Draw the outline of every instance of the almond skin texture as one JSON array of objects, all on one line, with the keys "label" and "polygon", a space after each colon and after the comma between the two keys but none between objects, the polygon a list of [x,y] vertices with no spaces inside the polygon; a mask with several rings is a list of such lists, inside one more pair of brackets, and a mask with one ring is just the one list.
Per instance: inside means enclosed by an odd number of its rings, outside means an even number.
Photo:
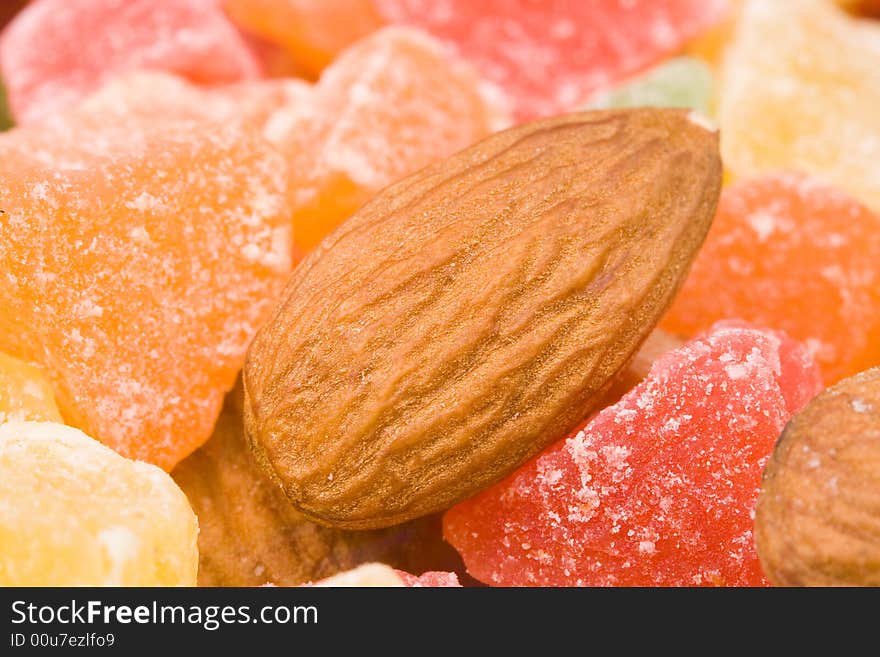
[{"label": "almond skin texture", "polygon": [[309,521],[293,508],[283,493],[256,464],[244,438],[241,411],[241,387],[237,386],[227,397],[211,439],[176,467],[171,475],[188,498],[199,520],[198,549],[199,553],[198,586],[293,586],[327,577],[367,562],[380,561],[395,568],[420,573],[436,569],[464,571],[464,566],[456,551],[442,539],[441,518],[437,515],[417,519],[399,526],[371,531],[349,531],[324,527]]},{"label": "almond skin texture", "polygon": [[761,492],[756,511],[755,540],[761,562],[769,581],[779,586],[880,586],[880,368],[874,368],[839,383],[817,397],[787,425],[764,472]]},{"label": "almond skin texture", "polygon": [[718,198],[721,174],[717,137],[679,110],[637,109],[578,113],[531,123],[495,135],[384,190],[333,233],[294,270],[278,310],[252,344],[244,372],[246,433],[259,461],[271,473],[297,508],[319,523],[346,528],[378,528],[444,509],[499,480],[543,447],[559,439],[600,403],[603,392],[650,332],[669,303],[710,226]]}]

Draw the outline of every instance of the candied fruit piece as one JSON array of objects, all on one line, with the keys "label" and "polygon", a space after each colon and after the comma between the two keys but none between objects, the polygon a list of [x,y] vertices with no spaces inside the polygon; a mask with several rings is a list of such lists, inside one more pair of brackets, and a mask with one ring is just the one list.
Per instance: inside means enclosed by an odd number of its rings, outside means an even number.
[{"label": "candied fruit piece", "polygon": [[195,82],[210,84],[258,78],[262,75],[258,59],[216,2],[200,0],[34,0],[7,27],[0,41],[0,68],[6,83],[10,106],[18,123],[30,123],[73,105],[117,74],[137,69],[155,69],[175,72]]},{"label": "candied fruit piece", "polygon": [[880,218],[845,193],[809,178],[792,174],[774,174],[738,182],[723,190],[717,216],[680,292],[661,324],[667,331],[689,336],[726,317],[739,317],[758,324],[783,330],[806,345],[822,370],[825,381],[830,384],[880,362]]},{"label": "candied fruit piece", "polygon": [[406,585],[398,572],[386,565],[377,563],[367,563],[350,570],[316,582],[309,585],[320,587],[402,587]]},{"label": "candied fruit piece", "polygon": [[280,109],[267,125],[266,136],[291,158],[291,187],[295,243],[303,253],[313,248],[334,228],[383,187],[488,135],[494,128],[504,124],[505,118],[480,95],[476,75],[466,64],[447,57],[437,42],[413,30],[388,27],[350,47],[325,71],[315,88],[313,102]]},{"label": "candied fruit piece", "polygon": [[255,329],[267,318],[290,270],[290,226],[286,195],[286,167],[282,157],[254,133],[239,125],[157,120],[100,123],[99,116],[71,116],[61,122],[16,128],[0,136],[0,303],[0,351],[44,365],[65,420],[123,454],[168,469],[209,438],[226,391],[232,387]]},{"label": "candied fruit piece", "polygon": [[40,421],[63,422],[55,401],[50,383],[39,367],[0,352],[0,424],[9,421]]},{"label": "candied fruit piece", "polygon": [[688,57],[677,57],[666,62],[615,88],[599,94],[588,103],[588,107],[594,109],[647,106],[692,108],[707,116],[711,116],[714,90],[714,76],[709,66],[699,59]]},{"label": "candied fruit piece", "polygon": [[211,438],[205,445],[177,466],[171,474],[189,499],[199,519],[199,568],[198,581],[200,586],[257,586],[269,583],[281,586],[292,586],[331,575],[369,561],[381,561],[395,568],[420,572],[426,569],[462,569],[461,561],[454,549],[442,540],[439,515],[420,518],[401,525],[379,530],[349,531],[323,527],[308,520],[293,508],[282,489],[269,479],[258,465],[246,442],[241,412],[242,390],[239,385],[229,395]]},{"label": "candied fruit piece", "polygon": [[552,115],[569,110],[584,102],[593,92],[642,69],[677,51],[688,41],[724,17],[727,7],[727,0],[613,0],[601,2],[510,0],[376,0],[380,13],[391,22],[420,27],[442,40],[476,66],[485,79],[497,86],[512,103],[517,118],[521,120]]},{"label": "candied fruit piece", "polygon": [[744,6],[732,43],[727,49],[720,93],[719,116],[722,152],[726,167],[738,176],[777,170],[789,170],[818,176],[848,192],[876,211],[880,210],[880,85],[880,23],[851,17],[827,1],[817,0],[779,2],[751,1]]},{"label": "candied fruit piece", "polygon": [[783,426],[821,387],[818,371],[806,350],[784,334],[721,323],[708,334],[664,355],[654,364],[647,379],[620,400],[593,417],[582,428],[550,448],[498,484],[448,511],[444,519],[444,535],[461,552],[470,575],[492,585],[762,585],[766,583],[752,541],[752,513],[759,493],[761,471]]},{"label": "candied fruit piece", "polygon": [[239,120],[262,131],[275,111],[282,107],[294,107],[311,102],[312,86],[298,79],[272,79],[248,81],[211,87],[195,85],[176,75],[163,72],[139,71],[118,77],[90,96],[77,107],[77,112],[94,115],[103,123],[114,118],[120,120],[133,116],[142,119],[165,117],[222,123]]},{"label": "candied fruit piece", "polygon": [[198,560],[196,544],[198,523],[185,497],[168,475],[155,466],[124,458],[74,428],[51,422],[10,422],[0,426],[0,586],[140,586],[195,585]]},{"label": "candied fruit piece", "polygon": [[402,571],[396,571],[406,586],[415,588],[426,587],[461,587],[457,576],[454,572],[431,571],[418,576]]},{"label": "candied fruit piece", "polygon": [[332,61],[336,54],[352,43],[380,28],[382,23],[371,0],[224,0],[224,4],[231,17],[245,28],[266,39],[282,45],[301,68],[310,75],[316,76]]}]

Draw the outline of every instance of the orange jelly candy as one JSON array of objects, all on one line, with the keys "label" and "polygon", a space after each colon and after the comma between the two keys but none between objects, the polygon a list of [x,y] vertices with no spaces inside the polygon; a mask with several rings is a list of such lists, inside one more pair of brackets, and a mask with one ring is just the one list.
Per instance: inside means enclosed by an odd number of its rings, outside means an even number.
[{"label": "orange jelly candy", "polygon": [[809,178],[791,174],[778,174],[741,181],[724,190],[715,221],[681,291],[661,325],[665,330],[687,336],[706,329],[720,318],[737,317],[786,332],[806,344],[822,370],[825,381],[830,384],[880,362],[880,218],[846,194]]},{"label": "orange jelly candy", "polygon": [[381,27],[382,22],[371,0],[225,0],[224,4],[227,11],[241,26],[268,40],[283,46],[299,66],[306,72],[316,76],[333,58],[337,53],[356,40]]},{"label": "orange jelly candy", "polygon": [[9,421],[37,421],[62,422],[61,415],[55,402],[50,383],[39,367],[0,352],[0,424]]},{"label": "orange jelly candy", "polygon": [[73,115],[50,123],[19,128],[0,136],[0,308],[0,350],[44,366],[65,420],[124,455],[169,469],[209,438],[226,390],[231,388],[253,334],[269,312],[291,266],[289,213],[286,203],[286,168],[283,159],[257,135],[240,125],[158,120],[101,121],[97,115]]},{"label": "orange jelly candy", "polygon": [[438,42],[419,32],[405,28],[386,28],[348,48],[325,72],[315,88],[313,102],[305,107],[301,102],[277,112],[267,125],[266,136],[291,158],[291,188],[296,246],[304,252],[314,248],[329,232],[385,186],[484,137],[505,123],[506,117],[481,95],[477,76],[468,65],[448,57]]},{"label": "orange jelly candy", "polygon": [[134,116],[144,119],[168,117],[219,122],[240,121],[262,130],[270,116],[280,107],[310,102],[311,85],[299,79],[281,78],[249,81],[209,87],[194,84],[174,74],[156,71],[138,71],[114,79],[84,101],[78,108],[78,112],[94,114],[104,123],[110,115],[122,120]]}]

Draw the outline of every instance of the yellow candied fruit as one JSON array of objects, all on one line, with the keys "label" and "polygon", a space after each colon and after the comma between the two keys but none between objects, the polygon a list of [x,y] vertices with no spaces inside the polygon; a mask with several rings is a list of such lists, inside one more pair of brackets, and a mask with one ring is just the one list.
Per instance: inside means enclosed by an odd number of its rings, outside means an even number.
[{"label": "yellow candied fruit", "polygon": [[9,421],[37,421],[62,422],[62,418],[56,403],[49,381],[38,366],[12,357],[0,352],[0,424]]},{"label": "yellow candied fruit", "polygon": [[149,586],[196,585],[198,522],[184,494],[167,474],[153,465],[126,459],[75,428],[52,422],[12,422],[0,425],[0,586]]}]

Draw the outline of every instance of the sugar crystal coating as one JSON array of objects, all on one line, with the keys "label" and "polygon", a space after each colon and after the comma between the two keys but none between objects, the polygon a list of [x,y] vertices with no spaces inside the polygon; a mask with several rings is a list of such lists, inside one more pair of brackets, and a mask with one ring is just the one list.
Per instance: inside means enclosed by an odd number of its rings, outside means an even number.
[{"label": "sugar crystal coating", "polygon": [[0,426],[0,586],[195,586],[198,558],[196,546],[197,521],[185,497],[168,475],[155,466],[126,459],[74,428],[51,422],[10,422]]},{"label": "sugar crystal coating", "polygon": [[554,445],[500,483],[450,510],[444,518],[444,535],[461,553],[470,574],[483,582],[496,585],[761,585],[765,582],[752,541],[752,517],[764,465],[783,426],[821,387],[817,370],[804,347],[779,333],[722,323],[705,336],[659,358],[646,380],[566,439]]},{"label": "sugar crystal coating", "polygon": [[722,153],[726,166],[739,176],[776,170],[789,170],[814,175],[848,192],[876,211],[880,211],[880,81],[880,23],[851,17],[824,0],[754,0],[745,5],[725,58],[719,113]]},{"label": "sugar crystal coating", "polygon": [[0,136],[0,306],[0,351],[41,364],[51,380],[58,404],[67,422],[128,456],[169,468],[209,438],[226,390],[232,386],[252,335],[267,316],[291,266],[289,214],[285,200],[286,168],[282,158],[256,135],[239,125],[157,120],[102,123],[100,116],[78,115],[38,126],[17,128]]},{"label": "sugar crystal coating", "polygon": [[0,352],[0,424],[9,421],[42,421],[63,422],[53,395],[50,383],[43,371],[37,366],[12,357]]},{"label": "sugar crystal coating", "polygon": [[0,43],[0,63],[13,113],[19,123],[30,123],[73,105],[117,74],[139,69],[163,70],[175,72],[195,82],[210,84],[258,78],[261,74],[258,60],[216,2],[196,0],[34,0],[5,29]]},{"label": "sugar crystal coating", "polygon": [[641,70],[678,50],[690,39],[723,18],[727,9],[727,0],[615,0],[577,3],[566,0],[536,2],[529,0],[376,0],[380,13],[391,22],[418,26],[444,41],[474,65],[485,78],[499,88],[512,102],[517,118],[521,120],[554,115],[571,109],[582,103],[594,92]]},{"label": "sugar crystal coating", "polygon": [[267,137],[291,158],[291,184],[295,242],[302,252],[312,249],[334,228],[383,187],[488,135],[494,128],[504,124],[507,118],[481,96],[475,73],[466,65],[446,56],[436,41],[414,30],[389,27],[347,48],[326,70],[314,90],[312,104],[296,103],[278,110],[265,129]]},{"label": "sugar crystal coating", "polygon": [[841,191],[809,177],[790,174],[775,174],[740,181],[723,190],[716,219],[684,285],[661,325],[668,331],[689,336],[728,316],[783,330],[806,345],[814,356],[829,384],[880,363],[880,217]]}]

